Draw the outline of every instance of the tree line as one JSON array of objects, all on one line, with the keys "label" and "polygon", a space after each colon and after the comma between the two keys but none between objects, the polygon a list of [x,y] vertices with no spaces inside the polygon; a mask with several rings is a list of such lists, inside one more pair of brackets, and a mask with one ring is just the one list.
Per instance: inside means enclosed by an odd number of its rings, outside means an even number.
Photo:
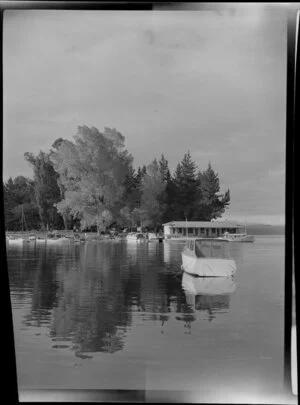
[{"label": "tree line", "polygon": [[175,171],[171,174],[167,160],[163,153],[158,161],[156,157],[148,166],[144,165],[135,170],[133,166],[133,157],[125,148],[125,137],[115,129],[105,128],[103,132],[94,127],[80,126],[72,141],[61,138],[55,140],[48,152],[41,151],[37,155],[27,152],[23,156],[33,169],[33,180],[20,175],[3,183],[4,197],[5,224],[7,230],[34,229],[71,229],[75,225],[85,229],[97,230],[98,234],[113,226],[121,228],[135,228],[139,226],[156,231],[163,223],[174,220],[187,220],[209,221],[222,215],[230,203],[230,190],[220,194],[219,175],[213,171],[210,162],[206,170],[201,171],[193,160],[189,150],[185,153],[181,162],[177,164]]}]

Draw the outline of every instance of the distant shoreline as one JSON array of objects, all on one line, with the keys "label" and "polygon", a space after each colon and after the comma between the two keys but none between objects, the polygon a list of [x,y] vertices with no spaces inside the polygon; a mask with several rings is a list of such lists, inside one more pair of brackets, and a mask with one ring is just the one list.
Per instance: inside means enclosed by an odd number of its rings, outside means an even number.
[{"label": "distant shoreline", "polygon": [[[246,226],[247,234],[257,236],[272,236],[270,235],[279,236],[285,236],[285,225],[268,225],[255,224]],[[26,235],[31,234],[46,235],[47,231],[36,230],[24,231],[11,231],[5,230],[6,235],[19,235],[21,234]],[[48,231],[48,234],[67,235],[73,235],[73,230],[54,230],[52,231]],[[97,232],[91,232],[87,231],[86,233],[91,236],[93,235],[97,235]],[[86,232],[78,232],[83,234]]]}]

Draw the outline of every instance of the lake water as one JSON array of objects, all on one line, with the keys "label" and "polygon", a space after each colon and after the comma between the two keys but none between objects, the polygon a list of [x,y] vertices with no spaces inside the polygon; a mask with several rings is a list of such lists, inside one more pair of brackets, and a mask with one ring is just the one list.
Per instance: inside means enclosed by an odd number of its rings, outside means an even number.
[{"label": "lake water", "polygon": [[184,400],[190,402],[285,403],[283,384],[284,314],[284,236],[257,236],[255,243],[232,243],[232,255],[236,262],[237,272],[233,280],[219,279],[211,283],[180,274],[182,242],[172,242],[140,244],[132,242],[89,242],[75,245],[71,242],[48,245],[31,242],[22,246],[7,244],[7,253],[13,315],[18,378],[20,394],[27,389],[119,389],[146,390],[147,400],[164,400],[163,395],[173,393],[177,399],[184,392]]}]

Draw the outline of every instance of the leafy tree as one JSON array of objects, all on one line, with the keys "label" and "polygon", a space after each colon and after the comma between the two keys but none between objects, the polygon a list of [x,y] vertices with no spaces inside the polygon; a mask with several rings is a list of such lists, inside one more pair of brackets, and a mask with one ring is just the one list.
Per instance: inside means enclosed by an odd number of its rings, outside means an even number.
[{"label": "leafy tree", "polygon": [[24,155],[25,159],[32,165],[34,173],[34,186],[35,196],[39,212],[42,229],[46,229],[47,225],[50,225],[51,227],[60,228],[62,224],[61,218],[58,214],[54,204],[58,202],[60,198],[60,191],[57,182],[58,175],[55,171],[47,153],[41,151],[36,157],[32,153],[26,152]]},{"label": "leafy tree", "polygon": [[124,148],[125,137],[115,129],[105,128],[104,132],[100,133],[97,128],[91,127],[83,126],[78,128],[77,134],[74,137],[74,143],[69,141],[62,141],[59,145],[56,151],[51,154],[51,160],[56,170],[61,177],[61,180],[65,188],[65,195],[63,200],[56,205],[59,212],[65,212],[68,208],[72,216],[79,218],[84,226],[89,226],[96,225],[99,233],[111,224],[120,207],[120,203],[125,191],[124,185],[126,176],[129,172],[132,158]]},{"label": "leafy tree", "polygon": [[[61,213],[63,219],[64,225],[65,230],[70,229],[73,224],[72,217],[70,213],[70,208],[66,206],[66,210],[62,209],[60,213]],[[59,188],[60,194],[60,201],[64,200],[65,196],[65,193],[66,189],[63,183],[63,175],[58,173],[57,178],[57,184]],[[58,138],[52,145],[52,149],[53,148],[57,151],[62,143],[67,141],[62,138]],[[53,150],[50,151],[50,157],[53,152]]]},{"label": "leafy tree", "polygon": [[[39,216],[34,194],[34,181],[23,176],[17,176],[14,180],[10,177],[6,183],[3,183],[4,209],[5,219],[5,226],[7,230],[16,231],[27,228],[32,229],[38,227],[39,221]],[[22,215],[24,215],[25,223],[22,224]]]},{"label": "leafy tree", "polygon": [[147,168],[146,174],[143,177],[141,183],[141,189],[142,193],[141,204],[139,211],[141,220],[143,225],[157,229],[157,227],[161,225],[162,216],[166,208],[165,200],[166,198],[165,193],[166,183],[160,171],[159,164],[155,158],[153,161]]}]

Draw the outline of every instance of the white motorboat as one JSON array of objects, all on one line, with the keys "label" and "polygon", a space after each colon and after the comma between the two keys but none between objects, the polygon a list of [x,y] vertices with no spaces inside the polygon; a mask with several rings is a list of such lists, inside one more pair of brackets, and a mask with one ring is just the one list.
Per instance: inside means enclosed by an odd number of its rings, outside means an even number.
[{"label": "white motorboat", "polygon": [[217,239],[222,240],[227,240],[231,242],[253,242],[255,241],[255,237],[253,235],[249,235],[246,233],[233,233],[225,232],[223,235],[223,236],[217,238]]},{"label": "white motorboat", "polygon": [[230,242],[227,240],[222,240],[215,238],[194,238],[192,239],[188,239],[182,252],[182,269],[187,273],[201,277],[229,277],[234,275],[236,271],[236,263],[230,256]]}]

